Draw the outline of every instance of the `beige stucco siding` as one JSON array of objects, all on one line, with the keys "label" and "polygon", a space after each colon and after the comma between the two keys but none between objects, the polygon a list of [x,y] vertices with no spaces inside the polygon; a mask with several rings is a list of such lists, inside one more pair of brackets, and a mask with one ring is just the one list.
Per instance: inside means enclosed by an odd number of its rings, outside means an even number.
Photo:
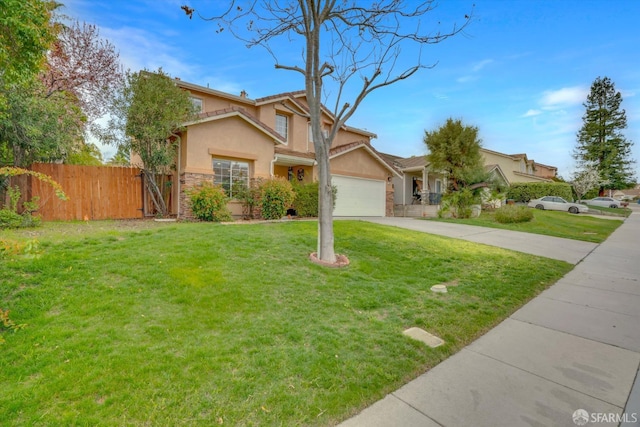
[{"label": "beige stucco siding", "polygon": [[486,151],[482,149],[481,154],[484,159],[484,164],[487,165],[498,164],[510,184],[517,182],[542,182],[547,181],[547,179],[533,175],[533,172],[530,166],[521,158],[514,157]]},{"label": "beige stucco siding", "polygon": [[271,104],[260,107],[258,116],[259,120],[274,130],[276,129],[276,115],[282,115],[287,117],[288,125],[287,144],[280,146],[293,151],[302,152],[312,152],[313,150],[308,143],[308,122],[307,118],[301,116],[293,113],[290,109],[278,104]]},{"label": "beige stucco siding", "polygon": [[274,156],[274,141],[267,135],[256,128],[247,124],[245,120],[237,116],[225,119],[207,122],[190,126],[188,132],[188,143],[185,158],[186,172],[201,173],[210,173],[212,169],[212,157],[218,157],[245,160],[251,163],[252,177],[262,177],[266,178],[270,176],[271,161]]},{"label": "beige stucco siding", "polygon": [[[297,182],[305,183],[309,183],[314,181],[314,172],[312,166],[298,165],[296,166],[291,166],[294,179]],[[281,177],[287,179],[289,178],[289,166],[275,165],[274,168],[274,176]],[[302,180],[298,179],[302,176]]]},{"label": "beige stucco siding", "polygon": [[232,107],[239,107],[244,109],[255,116],[256,112],[256,108],[250,103],[238,102],[232,101],[234,100],[219,97],[192,90],[189,94],[193,97],[201,99],[203,102],[203,112],[211,112]]},{"label": "beige stucco siding", "polygon": [[484,164],[487,165],[495,164],[499,165],[501,169],[510,183],[516,182],[517,180],[513,172],[517,167],[519,170],[519,164],[512,158],[491,153],[482,152],[482,156],[484,159]]},{"label": "beige stucco siding", "polygon": [[386,180],[390,173],[384,166],[368,152],[364,149],[360,148],[351,151],[331,159],[330,163],[331,169],[331,173],[341,175],[380,180]]},{"label": "beige stucco siding", "polygon": [[370,139],[366,136],[358,133],[346,131],[341,129],[336,136],[333,143],[332,148],[338,147],[344,145],[357,141],[361,141],[363,140],[367,141]]}]

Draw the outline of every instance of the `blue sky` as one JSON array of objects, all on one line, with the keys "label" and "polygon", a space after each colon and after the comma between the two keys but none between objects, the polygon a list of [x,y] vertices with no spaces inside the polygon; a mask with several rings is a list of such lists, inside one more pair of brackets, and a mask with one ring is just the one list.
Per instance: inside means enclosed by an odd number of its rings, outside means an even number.
[{"label": "blue sky", "polygon": [[[421,70],[409,79],[374,92],[366,99],[348,124],[377,133],[373,145],[381,151],[402,156],[425,155],[424,130],[436,130],[448,117],[459,118],[466,124],[478,127],[485,148],[512,154],[523,152],[538,162],[556,166],[566,179],[574,168],[571,152],[575,146],[575,136],[582,123],[583,105],[592,82],[599,76],[611,78],[623,98],[622,108],[626,110],[628,127],[623,133],[634,142],[633,157],[640,160],[640,32],[637,27],[640,14],[640,0],[442,0],[430,17],[445,23],[462,22],[464,15],[473,9],[473,20],[465,32],[441,43],[422,48],[422,60],[428,64],[437,64],[434,68]],[[63,14],[99,26],[101,35],[116,46],[125,67],[133,70],[162,68],[171,75],[193,83],[236,94],[245,89],[253,99],[278,93],[303,89],[303,79],[295,73],[274,69],[274,59],[262,48],[249,49],[226,33],[216,34],[214,24],[197,19],[189,20],[179,8],[185,3],[206,12],[221,2],[183,0],[66,0]],[[278,57],[283,63],[298,59],[301,48],[292,42],[276,46]],[[108,146],[104,152],[108,157],[114,150]]]}]

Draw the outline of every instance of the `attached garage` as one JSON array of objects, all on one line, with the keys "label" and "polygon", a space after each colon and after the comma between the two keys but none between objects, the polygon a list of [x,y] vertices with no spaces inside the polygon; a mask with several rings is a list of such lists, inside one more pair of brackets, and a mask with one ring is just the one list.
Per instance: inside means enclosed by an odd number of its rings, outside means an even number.
[{"label": "attached garage", "polygon": [[368,216],[385,217],[386,195],[386,183],[382,180],[364,179],[338,175],[332,175],[332,182],[337,188],[337,198],[334,211],[334,216]]}]

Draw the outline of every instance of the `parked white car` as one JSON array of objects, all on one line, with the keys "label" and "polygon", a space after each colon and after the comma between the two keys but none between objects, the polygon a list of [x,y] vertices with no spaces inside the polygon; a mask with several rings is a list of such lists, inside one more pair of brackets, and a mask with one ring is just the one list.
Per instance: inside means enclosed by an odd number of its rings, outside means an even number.
[{"label": "parked white car", "polygon": [[597,197],[592,199],[587,200],[583,200],[580,202],[589,205],[602,207],[615,208],[619,208],[624,206],[622,202],[611,197]]},{"label": "parked white car", "polygon": [[552,210],[563,211],[576,214],[579,213],[584,213],[588,212],[587,206],[576,203],[568,202],[564,199],[560,197],[554,196],[547,196],[537,199],[533,199],[529,201],[528,206],[534,208],[544,210]]}]

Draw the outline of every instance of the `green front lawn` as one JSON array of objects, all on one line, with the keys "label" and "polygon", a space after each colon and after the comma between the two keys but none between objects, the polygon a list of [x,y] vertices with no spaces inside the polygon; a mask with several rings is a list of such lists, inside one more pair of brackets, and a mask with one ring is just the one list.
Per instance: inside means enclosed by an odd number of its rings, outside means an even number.
[{"label": "green front lawn", "polygon": [[478,218],[460,219],[429,218],[428,220],[442,221],[525,232],[598,243],[603,241],[622,224],[622,220],[603,219],[583,214],[571,214],[564,212],[533,209],[534,218],[531,222],[508,224],[498,223],[494,218],[494,212],[484,210]]},{"label": "green front lawn", "polygon": [[[16,332],[3,331],[4,344],[0,344],[0,420],[7,425],[332,425],[350,416],[445,359],[504,319],[571,269],[567,263],[476,244],[362,222],[336,221],[336,250],[349,256],[352,265],[342,269],[327,269],[308,262],[308,253],[314,248],[317,222],[295,222],[237,225],[141,223],[141,229],[118,222],[44,224],[43,229],[2,234],[18,240],[36,237],[42,242],[40,258],[15,257],[0,259],[0,308],[10,310],[10,319],[27,327]],[[443,338],[447,344],[433,350],[402,335],[403,329],[419,326]],[[446,294],[433,294],[429,289],[433,284],[459,280]]]},{"label": "green front lawn", "polygon": [[624,217],[628,217],[633,211],[629,208],[613,208],[597,206],[587,205],[590,211],[598,211],[602,212],[616,216]]}]

